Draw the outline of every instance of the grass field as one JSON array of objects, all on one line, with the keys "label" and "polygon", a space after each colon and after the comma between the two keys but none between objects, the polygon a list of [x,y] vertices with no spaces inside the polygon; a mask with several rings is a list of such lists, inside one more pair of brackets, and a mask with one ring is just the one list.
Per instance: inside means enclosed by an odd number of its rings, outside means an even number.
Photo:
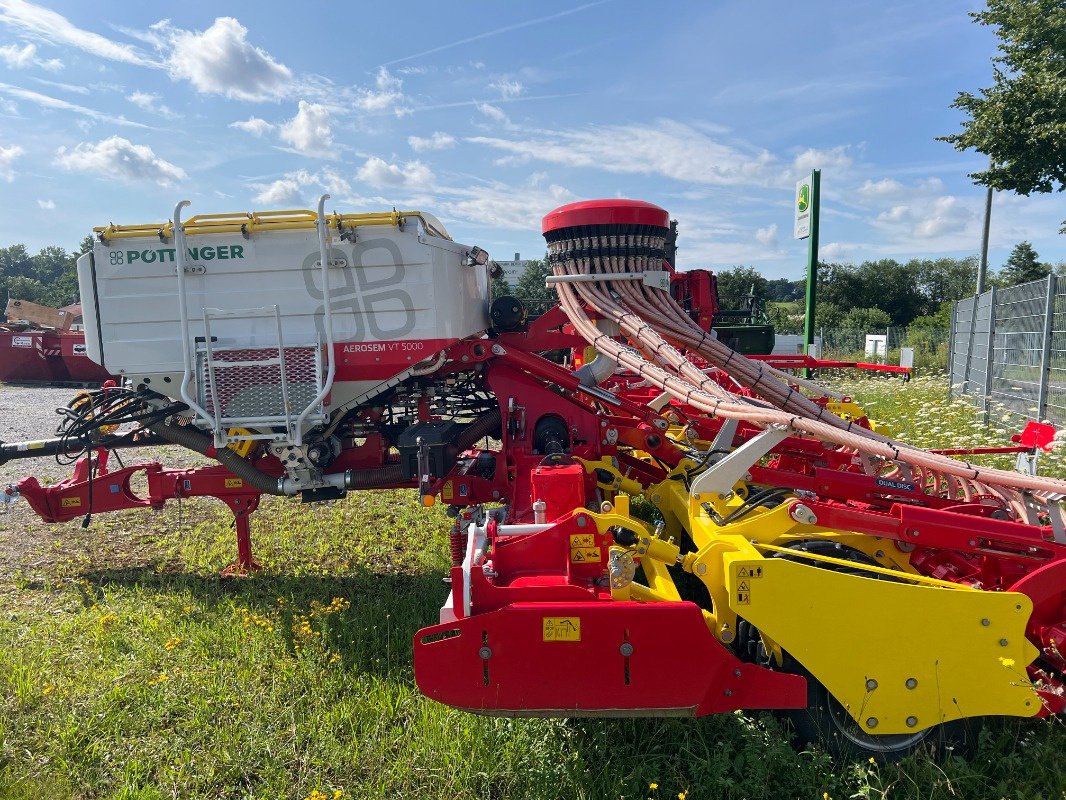
[{"label": "grass field", "polygon": [[[268,497],[252,521],[256,555],[266,568],[252,578],[221,580],[217,571],[234,557],[233,533],[222,505],[204,501],[169,507],[160,514],[133,512],[95,519],[91,528],[36,524],[24,509],[0,517],[2,535],[32,537],[35,543],[0,581],[0,798],[438,798],[812,798],[1066,798],[1066,732],[1061,721],[990,720],[972,762],[911,760],[898,765],[835,763],[820,750],[794,751],[782,726],[768,714],[733,714],[695,720],[502,720],[464,714],[427,701],[413,686],[410,638],[419,627],[434,621],[445,591],[447,521],[439,510],[422,510],[408,492],[366,492],[337,504],[305,506]],[[904,439],[927,446],[1004,442],[1006,429],[979,429],[972,407],[945,403],[945,380],[927,377],[910,382],[868,380],[843,383],[876,416],[891,422]],[[1066,474],[1058,456],[1044,462],[1055,474]],[[677,664],[676,680],[684,680],[686,664]]]}]

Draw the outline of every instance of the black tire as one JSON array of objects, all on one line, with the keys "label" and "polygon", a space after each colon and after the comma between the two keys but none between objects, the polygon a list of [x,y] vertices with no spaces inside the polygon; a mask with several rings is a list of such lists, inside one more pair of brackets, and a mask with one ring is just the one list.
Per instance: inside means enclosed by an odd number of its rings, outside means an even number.
[{"label": "black tire", "polygon": [[[980,717],[950,721],[909,734],[870,734],[863,729],[821,683],[790,655],[785,653],[783,670],[802,675],[807,681],[807,708],[781,711],[782,715],[791,725],[795,733],[794,743],[800,748],[818,745],[838,759],[863,760],[871,758],[882,763],[891,763],[922,753],[937,757],[953,754],[966,759],[973,755],[981,725]],[[809,540],[791,545],[789,549],[834,557],[861,565],[876,566],[876,561],[860,551],[844,545],[824,540]],[[882,575],[872,575],[858,567],[852,568],[815,562],[796,556],[782,554],[774,556],[803,562],[822,568],[884,580],[892,580]]]},{"label": "black tire", "polygon": [[872,758],[881,763],[894,763],[913,755],[923,754],[936,758],[951,754],[967,759],[973,755],[981,725],[981,718],[949,721],[911,734],[871,734],[864,731],[843,706],[811,675],[800,667],[794,670],[808,680],[808,708],[782,711],[782,715],[791,725],[795,734],[794,744],[801,748],[817,745],[838,759],[865,760]]}]

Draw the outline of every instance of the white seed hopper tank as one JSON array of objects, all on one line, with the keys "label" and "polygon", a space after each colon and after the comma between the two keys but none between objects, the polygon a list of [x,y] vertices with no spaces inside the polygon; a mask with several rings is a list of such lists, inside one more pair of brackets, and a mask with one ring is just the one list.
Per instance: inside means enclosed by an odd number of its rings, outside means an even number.
[{"label": "white seed hopper tank", "polygon": [[[172,223],[98,228],[94,250],[77,261],[88,357],[113,373],[175,399],[192,399],[200,409],[198,425],[215,429],[217,438],[233,426],[288,432],[288,439],[301,437],[291,424],[325,387],[329,390],[306,420],[319,423],[333,409],[373,396],[435,361],[452,342],[479,335],[488,328],[489,277],[481,250],[454,242],[434,216],[418,212],[320,216],[310,211],[196,216],[183,223],[175,212],[180,231]],[[328,386],[326,344],[332,337],[333,383]],[[178,243],[184,240],[183,282],[178,276]],[[328,271],[321,270],[322,249],[328,249]]]}]

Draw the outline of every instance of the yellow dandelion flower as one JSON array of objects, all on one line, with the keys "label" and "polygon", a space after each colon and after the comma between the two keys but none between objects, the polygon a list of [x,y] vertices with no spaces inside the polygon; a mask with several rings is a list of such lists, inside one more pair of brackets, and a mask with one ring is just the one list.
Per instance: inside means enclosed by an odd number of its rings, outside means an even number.
[{"label": "yellow dandelion flower", "polygon": [[52,684],[49,684],[42,688],[42,696],[47,696],[54,692],[56,687]]},{"label": "yellow dandelion flower", "polygon": [[333,800],[340,800],[344,795],[344,791],[340,789],[336,789],[333,793]]},{"label": "yellow dandelion flower", "polygon": [[109,613],[100,617],[98,621],[98,625],[103,628],[105,628],[119,620],[119,617],[115,614]]},{"label": "yellow dandelion flower", "polygon": [[333,652],[330,656],[328,663],[332,665],[340,661],[342,656],[337,652]]},{"label": "yellow dandelion flower", "polygon": [[149,685],[157,685],[166,682],[169,678],[167,672],[162,672],[155,677],[149,680]]},{"label": "yellow dandelion flower", "polygon": [[870,764],[875,764],[875,758],[872,756],[868,758]]},{"label": "yellow dandelion flower", "polygon": [[649,788],[652,790],[656,790],[659,788],[657,783],[656,782],[653,782],[649,783]]},{"label": "yellow dandelion flower", "polygon": [[171,637],[165,642],[164,647],[168,652],[173,650],[181,644],[183,640],[179,637]]},{"label": "yellow dandelion flower", "polygon": [[678,793],[678,800],[686,800],[687,794],[686,790]]}]

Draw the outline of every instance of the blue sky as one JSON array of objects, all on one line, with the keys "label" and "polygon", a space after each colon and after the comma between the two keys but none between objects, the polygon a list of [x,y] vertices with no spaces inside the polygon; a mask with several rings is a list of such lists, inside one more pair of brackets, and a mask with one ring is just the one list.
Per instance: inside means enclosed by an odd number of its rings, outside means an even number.
[{"label": "blue sky", "polygon": [[[444,2],[271,4],[243,2],[177,4],[0,0],[0,244],[74,246],[95,224],[165,221],[179,198],[193,201],[188,214],[312,207],[323,190],[334,195],[327,208],[347,212],[418,208],[438,215],[457,240],[482,246],[499,259],[544,254],[539,217],[562,203],[597,197],[632,197],[658,203],[680,221],[680,267],[754,265],[769,277],[802,277],[807,244],[791,239],[794,182],[814,166],[823,169],[822,258],[840,261],[974,254],[979,246],[985,192],[966,177],[985,162],[978,153],[958,153],[933,137],[957,131],[961,115],[949,107],[957,92],[989,85],[995,37],[968,17],[977,2],[645,2],[618,0],[586,3]],[[999,192],[993,212],[991,266],[1000,266],[1015,243],[1029,239],[1047,262],[1066,260],[1066,238],[1056,233],[1066,210],[1060,195],[1024,197]]]}]

